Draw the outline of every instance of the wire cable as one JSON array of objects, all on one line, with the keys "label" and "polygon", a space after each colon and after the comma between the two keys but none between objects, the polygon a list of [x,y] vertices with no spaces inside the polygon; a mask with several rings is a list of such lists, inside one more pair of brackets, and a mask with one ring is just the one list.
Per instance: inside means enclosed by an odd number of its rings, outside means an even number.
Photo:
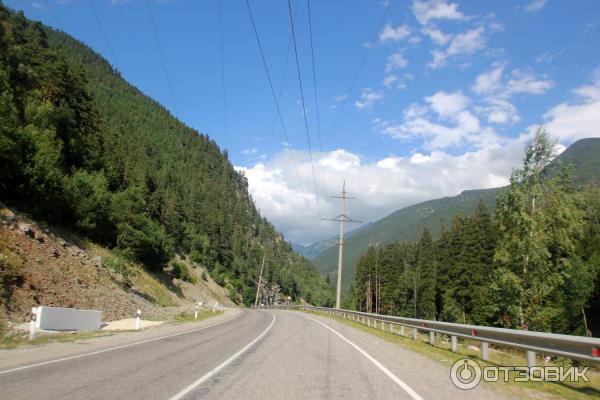
[{"label": "wire cable", "polygon": [[53,9],[48,2],[48,0],[43,0],[45,5],[52,17],[55,21],[57,25],[57,26],[61,31],[65,32],[65,31],[60,21],[54,12]]},{"label": "wire cable", "polygon": [[273,85],[270,73],[268,67],[258,32],[256,26],[253,14],[248,0],[245,0],[249,14],[255,37],[257,41],[261,56],[263,64],[267,77],[271,92],[276,108],[277,114],[279,118],[282,128],[287,145],[294,168],[302,191],[304,192],[304,190],[298,169],[293,154],[293,149],[288,137],[287,131],[281,112],[279,104]]},{"label": "wire cable", "polygon": [[223,0],[220,0],[219,5],[219,14],[220,36],[220,45],[221,67],[222,72],[221,76],[222,78],[223,100],[224,124],[225,145],[225,149],[229,148],[228,147],[228,126],[227,93],[226,88],[225,69],[224,46],[224,38],[223,7]]},{"label": "wire cable", "polygon": [[317,183],[315,170],[312,153],[307,117],[301,74],[299,63],[299,59],[293,18],[290,0],[288,0],[288,8],[294,47],[294,51],[296,64],[302,104],[305,129],[307,140],[309,154],[312,172],[313,186],[319,221],[321,221],[321,218],[319,202],[319,198],[317,190]]},{"label": "wire cable", "polygon": [[146,0],[146,3],[149,14],[158,49],[167,83],[169,91],[175,112],[175,116],[178,117],[179,115],[177,105],[171,83],[166,64],[159,37],[158,32],[155,21],[151,6],[149,0]]},{"label": "wire cable", "polygon": [[[351,93],[354,89],[361,71],[370,53],[372,46],[368,46],[365,51],[351,82],[350,86],[346,93],[346,96],[343,101],[336,115],[331,127],[328,132],[327,136],[323,142],[327,143],[331,136],[345,108]],[[388,13],[392,1],[389,0],[385,6],[385,8],[377,26],[377,28],[374,32],[372,40],[373,43],[377,36],[380,31],[384,21]]]},{"label": "wire cable", "polygon": [[315,61],[314,50],[313,37],[311,15],[310,0],[307,0],[307,7],[309,27],[310,41],[312,64],[314,95],[317,125],[317,129],[319,146],[319,152],[322,153],[321,129],[320,120],[318,100],[317,89],[316,74]]},{"label": "wire cable", "polygon": [[102,36],[105,43],[108,48],[110,54],[116,68],[119,69],[119,65],[118,61],[106,34],[104,30],[100,20],[93,4],[92,0],[88,0],[91,9],[96,21]]}]

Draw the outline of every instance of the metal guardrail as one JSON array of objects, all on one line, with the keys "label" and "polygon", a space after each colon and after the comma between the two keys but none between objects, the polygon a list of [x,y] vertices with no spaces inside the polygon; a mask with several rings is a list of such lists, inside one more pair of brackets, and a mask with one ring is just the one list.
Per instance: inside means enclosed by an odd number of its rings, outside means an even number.
[{"label": "metal guardrail", "polygon": [[[429,340],[431,344],[435,344],[436,334],[440,334],[450,336],[452,351],[457,351],[458,338],[481,341],[482,359],[488,360],[488,343],[506,347],[526,350],[528,366],[531,367],[535,366],[535,357],[536,353],[550,354],[576,360],[600,362],[600,339],[598,338],[520,330],[425,320],[384,315],[340,309],[336,309],[303,305],[281,305],[270,308],[321,312],[349,319],[376,328],[378,324],[381,329],[385,331],[387,323],[390,332],[404,335],[404,327],[412,328],[412,338],[417,339],[419,331],[429,332]],[[399,326],[400,330],[395,332],[395,327]]]}]

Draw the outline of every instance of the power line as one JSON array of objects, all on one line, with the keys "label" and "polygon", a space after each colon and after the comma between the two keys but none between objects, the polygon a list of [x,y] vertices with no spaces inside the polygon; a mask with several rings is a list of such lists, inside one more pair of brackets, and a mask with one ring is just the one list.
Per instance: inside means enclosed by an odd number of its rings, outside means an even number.
[{"label": "power line", "polygon": [[[278,94],[278,100],[280,101],[283,93],[283,89],[287,72],[287,68],[289,59],[289,55],[291,50],[292,44],[292,36],[291,32],[290,32],[286,54],[283,67],[283,71]],[[268,154],[270,153],[275,133],[275,127],[278,119],[276,111],[272,121],[268,150]],[[298,9],[299,2],[296,3],[296,8],[294,12],[294,19],[295,21]]]},{"label": "power line", "polygon": [[294,23],[292,15],[291,4],[290,0],[288,0],[288,4],[289,16],[291,26],[294,48],[295,58],[297,70],[297,73],[299,84],[302,104],[305,129],[307,139],[309,155],[311,164],[313,182],[313,186],[314,190],[318,216],[320,221],[321,217],[319,207],[319,199],[317,191],[316,177],[313,159],[308,125],[306,111],[305,101],[303,92],[303,88],[299,62]]},{"label": "power line", "polygon": [[317,127],[319,146],[319,150],[322,154],[321,130],[320,121],[317,90],[316,75],[315,61],[313,39],[312,26],[311,15],[310,0],[307,0],[307,5],[309,28],[312,65],[313,78],[314,94],[315,106],[317,123]]},{"label": "power line", "polygon": [[158,49],[162,64],[170,94],[171,98],[175,110],[176,118],[179,114],[172,87],[168,72],[159,37],[151,6],[149,0],[146,0],[146,3],[149,14]]},{"label": "power line", "polygon": [[[337,113],[330,129],[324,142],[327,143],[338,122],[343,112],[351,93],[353,90],[356,84],[361,71],[370,53],[372,46],[368,46],[365,51],[351,82],[350,86],[342,103]],[[377,36],[380,31],[388,12],[392,2],[393,1],[389,0],[386,5],[383,13],[375,31],[373,35],[372,42],[374,42]]]},{"label": "power line", "polygon": [[116,68],[119,69],[118,61],[106,34],[96,11],[92,1],[88,0],[91,9],[96,21],[102,36],[107,46]]},{"label": "power line", "polygon": [[245,0],[249,14],[255,37],[257,41],[261,56],[263,64],[267,77],[272,96],[276,107],[277,114],[279,118],[290,155],[293,164],[295,169],[300,186],[304,193],[304,190],[293,154],[293,151],[291,143],[289,140],[286,127],[282,116],[280,108],[279,103],[276,96],[271,77],[266,60],[260,39],[250,5],[248,0]]},{"label": "power line", "polygon": [[57,25],[57,26],[61,31],[65,32],[65,31],[60,21],[54,12],[53,9],[48,2],[48,0],[44,0],[45,5],[51,15],[55,21]]},{"label": "power line", "polygon": [[228,149],[228,124],[227,101],[226,87],[225,72],[224,49],[224,42],[223,25],[224,27],[223,18],[223,0],[220,0],[219,5],[219,14],[220,36],[220,50],[221,60],[222,78],[223,100],[224,119],[225,135],[225,148]]}]

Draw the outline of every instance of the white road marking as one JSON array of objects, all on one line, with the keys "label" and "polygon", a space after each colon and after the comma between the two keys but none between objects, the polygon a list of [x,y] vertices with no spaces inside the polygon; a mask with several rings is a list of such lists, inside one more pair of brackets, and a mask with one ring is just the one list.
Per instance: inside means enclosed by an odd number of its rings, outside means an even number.
[{"label": "white road marking", "polygon": [[331,331],[355,349],[370,361],[376,366],[406,392],[410,395],[412,399],[417,400],[423,400],[423,398],[418,394],[403,381],[387,368],[364,350],[345,337],[334,329],[322,322],[316,319],[300,314],[302,316],[320,324]]},{"label": "white road marking", "polygon": [[205,382],[216,374],[228,365],[245,352],[255,344],[263,337],[265,336],[275,323],[276,317],[273,313],[273,318],[271,324],[257,337],[243,348],[227,359],[222,363],[216,367],[188,386],[181,391],[168,399],[171,400],[177,400],[181,399],[195,389],[200,385]]},{"label": "white road marking", "polygon": [[15,368],[2,371],[0,371],[0,375],[6,374],[23,370],[47,365],[56,363],[80,358],[99,354],[142,344],[164,339],[201,331],[210,328],[229,322],[237,318],[237,317],[196,329],[186,331],[177,333],[144,340],[137,342],[127,344],[109,348],[87,353],[66,357],[33,364]]}]

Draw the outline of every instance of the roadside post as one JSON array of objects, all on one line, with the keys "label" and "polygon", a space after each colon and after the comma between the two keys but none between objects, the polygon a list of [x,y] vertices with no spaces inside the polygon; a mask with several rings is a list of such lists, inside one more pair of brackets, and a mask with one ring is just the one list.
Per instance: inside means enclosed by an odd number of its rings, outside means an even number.
[{"label": "roadside post", "polygon": [[136,314],[135,329],[138,330],[140,329],[140,324],[141,310],[139,309],[138,308]]},{"label": "roadside post", "polygon": [[195,306],[195,310],[194,319],[197,319],[198,315],[199,308],[199,304],[196,304]]},{"label": "roadside post", "polygon": [[29,340],[33,340],[35,338],[36,332],[36,323],[37,309],[36,307],[32,307],[30,324],[29,327]]}]

